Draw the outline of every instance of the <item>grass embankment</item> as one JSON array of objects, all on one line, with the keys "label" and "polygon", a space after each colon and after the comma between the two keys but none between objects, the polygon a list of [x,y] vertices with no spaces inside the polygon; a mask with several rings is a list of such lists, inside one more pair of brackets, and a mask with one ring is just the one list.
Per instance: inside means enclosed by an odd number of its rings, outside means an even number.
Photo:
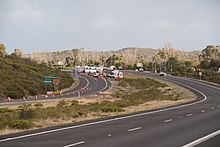
[{"label": "grass embankment", "polygon": [[[36,104],[34,105],[28,104],[21,106],[17,109],[11,110],[13,109],[5,108],[0,109],[0,128],[4,134],[11,131],[10,130],[18,129],[22,130],[29,129],[38,128],[61,124],[75,122],[90,119],[98,118],[115,115],[138,111],[142,111],[147,109],[151,109],[173,105],[175,103],[183,102],[183,99],[185,95],[183,92],[173,91],[172,87],[171,87],[166,84],[152,79],[129,76],[121,80],[114,89],[115,90],[112,94],[97,98],[92,103],[91,98],[86,103],[83,99],[73,100],[62,100],[58,102],[55,106],[45,107],[41,104]],[[150,104],[157,105],[153,107]]]},{"label": "grass embankment", "polygon": [[[30,96],[44,94],[46,93],[42,78],[44,76],[59,76],[61,79],[62,84],[59,88],[61,89],[66,88],[71,86],[73,82],[73,80],[69,73],[60,71],[61,70],[55,70],[50,68],[45,65],[41,64],[37,64],[36,62],[32,61],[29,59],[24,59],[14,56],[8,56],[4,57],[0,57],[0,89],[0,99],[7,99],[7,97],[10,97],[14,99],[19,99],[23,97],[24,96]],[[48,90],[54,90],[54,86],[48,86]]]}]

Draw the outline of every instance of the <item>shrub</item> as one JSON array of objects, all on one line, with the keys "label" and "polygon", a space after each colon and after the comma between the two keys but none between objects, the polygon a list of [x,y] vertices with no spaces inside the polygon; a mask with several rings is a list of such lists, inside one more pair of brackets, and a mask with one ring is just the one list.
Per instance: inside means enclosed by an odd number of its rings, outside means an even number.
[{"label": "shrub", "polygon": [[32,119],[34,118],[34,110],[35,109],[31,108],[31,104],[26,104],[28,105],[24,104],[24,105],[19,107],[21,108],[20,114],[20,118],[23,119],[27,119],[25,120]]},{"label": "shrub", "polygon": [[28,129],[32,127],[32,122],[27,120],[16,120],[8,122],[8,126],[11,128],[18,129]]}]

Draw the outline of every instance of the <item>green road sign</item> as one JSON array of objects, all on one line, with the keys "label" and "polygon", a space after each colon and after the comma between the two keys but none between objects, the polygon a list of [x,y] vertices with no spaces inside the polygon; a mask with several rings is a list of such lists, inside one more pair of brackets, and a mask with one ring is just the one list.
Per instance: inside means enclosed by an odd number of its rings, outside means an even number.
[{"label": "green road sign", "polygon": [[44,85],[51,85],[52,83],[52,81],[43,81]]},{"label": "green road sign", "polygon": [[[43,81],[44,85],[52,85],[50,84],[54,83],[54,81],[58,81],[54,79],[59,79],[59,76],[43,76]],[[56,83],[57,83],[58,82],[56,82]]]}]

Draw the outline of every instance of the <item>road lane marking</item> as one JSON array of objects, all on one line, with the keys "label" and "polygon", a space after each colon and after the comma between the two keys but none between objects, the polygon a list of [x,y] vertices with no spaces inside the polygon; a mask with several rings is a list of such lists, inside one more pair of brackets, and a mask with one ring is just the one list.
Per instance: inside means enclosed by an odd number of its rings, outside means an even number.
[{"label": "road lane marking", "polygon": [[203,113],[207,110],[203,110],[201,112]]},{"label": "road lane marking", "polygon": [[137,127],[135,128],[129,129],[128,132],[136,131],[137,130],[141,129],[141,127]]},{"label": "road lane marking", "polygon": [[62,147],[69,147],[76,146],[82,144],[86,143],[84,142],[86,141],[82,141],[80,142],[79,142],[71,144],[64,146]]},{"label": "road lane marking", "polygon": [[[185,107],[190,106],[201,103],[207,100],[208,99],[207,96],[200,91],[193,88],[184,84],[174,81],[172,82],[183,86],[188,87],[188,88],[197,92],[201,94],[204,98],[202,100],[191,103],[181,105],[168,108],[158,110],[154,111],[146,112],[132,115],[124,116],[116,118],[109,119],[98,121],[93,122],[84,124],[76,125],[71,126],[62,128],[56,129],[40,132],[28,134],[20,136],[13,137],[0,140],[0,143],[3,142],[14,140],[25,138],[29,137],[36,136],[44,134],[52,133],[60,131],[68,130],[82,127],[94,125],[104,123],[111,122],[113,121],[126,119],[136,117],[152,114],[163,112],[171,110],[175,110],[176,109]],[[172,81],[171,79],[170,81]]]},{"label": "road lane marking", "polygon": [[220,105],[217,106],[220,107]]},{"label": "road lane marking", "polygon": [[192,114],[188,114],[187,117],[192,116]]},{"label": "road lane marking", "polygon": [[220,134],[220,130],[219,130],[215,132],[203,137],[196,140],[190,143],[183,146],[184,147],[192,147],[197,145],[203,142],[216,136]]},{"label": "road lane marking", "polygon": [[103,79],[105,82],[105,87],[99,91],[103,91],[107,88],[108,84],[107,81]]},{"label": "road lane marking", "polygon": [[211,110],[214,110],[214,107],[212,107]]},{"label": "road lane marking", "polygon": [[165,123],[173,121],[173,119],[167,119],[169,120],[165,120],[164,123]]}]

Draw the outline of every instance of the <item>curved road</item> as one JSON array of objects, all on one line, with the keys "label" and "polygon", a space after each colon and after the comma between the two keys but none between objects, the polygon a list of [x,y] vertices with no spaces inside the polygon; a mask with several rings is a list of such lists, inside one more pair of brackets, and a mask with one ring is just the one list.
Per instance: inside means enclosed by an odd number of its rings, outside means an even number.
[{"label": "curved road", "polygon": [[[11,99],[11,101],[9,102],[6,100],[4,100],[0,101],[0,106],[6,106],[10,105],[19,104],[30,102],[30,103],[37,100],[60,99],[70,98],[75,97],[84,96],[94,94],[98,92],[102,92],[108,90],[111,85],[110,82],[101,77],[96,78],[89,76],[86,74],[81,74],[77,77],[79,77],[79,86],[78,84],[75,88],[67,90],[61,95],[56,95],[47,97],[45,96],[38,96],[37,99],[33,96],[28,98],[28,99],[23,100],[21,99],[14,100],[16,99]],[[10,102],[15,102],[13,103]]]},{"label": "curved road", "polygon": [[[164,78],[164,79],[181,85],[192,90],[199,97],[196,101],[187,104],[154,111],[150,111],[124,116],[92,121],[85,123],[68,125],[60,127],[49,128],[36,131],[16,134],[12,135],[0,136],[0,146],[38,146],[68,147],[75,146],[84,147],[98,147],[96,146],[105,147],[134,147],[132,146],[145,147],[147,146],[152,147],[165,146],[169,147],[176,146],[185,146],[185,147],[198,145],[199,146],[206,144],[206,140],[214,136],[218,136],[220,128],[220,88],[211,84],[189,79],[170,76],[164,77],[159,77],[158,75],[148,74],[149,76],[153,76],[157,78]],[[134,73],[137,74],[141,74],[144,76],[148,73]]]}]

